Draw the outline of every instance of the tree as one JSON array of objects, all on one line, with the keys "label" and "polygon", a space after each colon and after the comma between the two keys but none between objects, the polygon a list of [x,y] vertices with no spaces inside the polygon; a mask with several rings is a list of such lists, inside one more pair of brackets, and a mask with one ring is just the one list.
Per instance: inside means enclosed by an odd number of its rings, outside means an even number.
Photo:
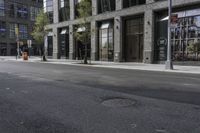
[{"label": "tree", "polygon": [[90,40],[91,34],[90,26],[87,20],[87,18],[91,16],[92,9],[91,4],[91,0],[81,0],[77,7],[78,15],[79,19],[79,23],[78,27],[82,29],[82,32],[75,31],[75,34],[74,34],[77,40],[81,42],[84,46],[85,47],[84,58],[84,64],[85,64],[89,63],[87,61],[88,59],[87,58],[88,50],[87,43],[88,45]]},{"label": "tree", "polygon": [[195,40],[194,43],[188,44],[190,45],[186,48],[188,49],[190,53],[195,54],[196,60],[198,60],[198,58],[200,50],[200,42],[197,40]]},{"label": "tree", "polygon": [[36,21],[34,27],[34,29],[32,33],[32,35],[36,42],[42,46],[42,60],[45,61],[46,61],[46,56],[45,51],[44,40],[45,36],[49,33],[45,30],[45,26],[49,24],[49,20],[47,14],[42,10],[41,9],[38,15],[37,14]]}]

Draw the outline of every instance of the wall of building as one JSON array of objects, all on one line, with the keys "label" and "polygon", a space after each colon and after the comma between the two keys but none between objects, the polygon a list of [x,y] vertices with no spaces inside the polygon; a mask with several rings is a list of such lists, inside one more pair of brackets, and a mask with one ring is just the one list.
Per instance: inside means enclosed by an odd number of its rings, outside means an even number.
[{"label": "wall of building", "polygon": [[[143,58],[143,62],[146,63],[151,63],[155,60],[153,60],[154,52],[154,29],[155,12],[164,11],[162,10],[167,10],[168,6],[168,4],[167,0],[146,0],[146,4],[139,5],[127,8],[123,8],[122,3],[124,2],[121,0],[116,0],[116,4],[115,11],[114,11],[98,14],[98,4],[96,0],[92,0],[92,16],[88,18],[91,24],[91,29],[97,29],[97,23],[104,20],[113,20],[114,24],[114,61],[117,62],[124,61],[123,56],[123,47],[124,43],[123,38],[123,19],[130,16],[135,16],[139,15],[143,16],[144,20],[144,31],[143,36],[144,34]],[[59,22],[58,19],[58,4],[57,0],[54,0],[54,23],[47,26],[48,29],[53,30],[53,44],[54,48],[53,52],[54,58],[58,58],[59,53],[58,46],[58,28],[67,27],[69,27],[69,39],[70,47],[69,51],[70,59],[75,59],[74,52],[74,45],[73,26],[79,23],[79,22],[74,16],[74,0],[70,0],[70,19],[69,21]],[[98,45],[97,47],[98,39],[98,32],[92,32],[91,37],[91,59],[93,60],[97,60],[98,58]],[[191,7],[191,9],[193,5],[197,5],[200,4],[200,0],[173,0],[173,7],[174,9],[178,8]]]},{"label": "wall of building", "polygon": [[[4,16],[0,16],[0,21],[2,21],[6,23],[6,36],[2,38],[0,38],[0,43],[5,43],[7,48],[6,52],[7,53],[2,55],[9,55],[7,56],[14,55],[16,52],[16,38],[10,38],[10,23],[17,24],[22,24],[27,26],[28,37],[26,39],[26,37],[21,40],[22,41],[26,42],[27,39],[32,39],[30,35],[31,31],[32,33],[32,27],[33,29],[34,21],[29,17],[31,17],[30,12],[31,11],[30,7],[34,7],[41,8],[43,7],[43,1],[38,2],[38,0],[14,0],[16,1],[10,0],[5,0],[4,9],[5,14]],[[28,11],[28,17],[26,18],[21,18],[17,17],[17,13],[15,10],[15,17],[10,17],[9,12],[9,3],[13,3],[26,6]]]}]

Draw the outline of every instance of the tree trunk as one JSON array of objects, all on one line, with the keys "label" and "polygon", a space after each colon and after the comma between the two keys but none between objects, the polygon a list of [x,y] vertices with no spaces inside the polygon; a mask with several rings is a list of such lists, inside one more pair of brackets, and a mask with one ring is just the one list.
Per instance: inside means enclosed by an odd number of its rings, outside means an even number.
[{"label": "tree trunk", "polygon": [[88,64],[87,57],[87,50],[88,52],[87,48],[87,44],[85,42],[85,51],[84,60],[84,64]]}]

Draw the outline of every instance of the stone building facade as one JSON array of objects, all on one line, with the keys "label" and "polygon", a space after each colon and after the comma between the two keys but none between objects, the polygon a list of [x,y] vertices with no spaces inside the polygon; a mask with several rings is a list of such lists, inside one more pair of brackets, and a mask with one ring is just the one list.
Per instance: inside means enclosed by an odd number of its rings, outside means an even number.
[{"label": "stone building facade", "polygon": [[17,47],[16,39],[17,39],[15,30],[17,26],[18,30],[19,28],[19,34],[20,48],[23,45],[27,44],[27,40],[29,39],[33,40],[30,34],[33,29],[33,27],[35,20],[36,16],[40,9],[42,9],[43,5],[43,0],[0,0],[0,56],[5,56],[16,55]]},{"label": "stone building facade", "polygon": [[[91,43],[89,44],[90,56],[92,60],[123,62],[143,62],[145,63],[164,62],[166,58],[166,44],[167,30],[165,30],[167,26],[166,22],[168,18],[167,19],[168,0],[99,0],[91,0],[92,6],[92,16],[88,18],[90,20],[91,30]],[[74,36],[74,27],[78,25],[79,21],[76,17],[76,8],[77,0],[43,0],[47,3],[53,3],[52,8],[49,12],[52,17],[52,23],[47,26],[49,34],[45,40],[49,55],[57,59],[61,58],[80,59],[82,47],[77,41]],[[173,13],[178,15],[179,23],[172,28],[172,45],[173,55],[172,57],[174,61],[199,61],[200,58],[198,54],[200,50],[200,44],[199,46],[200,38],[200,0],[173,0]],[[62,14],[69,14],[66,16],[62,16]]]}]

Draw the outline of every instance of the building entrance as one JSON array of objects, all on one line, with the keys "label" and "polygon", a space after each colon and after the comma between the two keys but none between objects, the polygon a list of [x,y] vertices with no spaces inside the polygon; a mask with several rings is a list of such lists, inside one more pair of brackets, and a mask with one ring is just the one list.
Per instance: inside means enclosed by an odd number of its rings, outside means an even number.
[{"label": "building entrance", "polygon": [[48,56],[52,56],[53,54],[53,36],[48,36],[48,45],[47,49],[48,53],[47,52]]},{"label": "building entrance", "polygon": [[138,17],[136,18],[126,19],[124,24],[125,32],[125,38],[124,36],[125,42],[124,50],[125,60],[127,62],[142,62],[143,60],[143,41],[144,19],[142,17]]},{"label": "building entrance", "polygon": [[7,54],[7,48],[5,43],[1,43],[0,46],[0,56],[6,56]]},{"label": "building entrance", "polygon": [[[87,58],[90,59],[91,44],[90,41],[91,41],[90,38],[85,38],[85,42],[84,43],[79,40],[76,38],[75,41],[75,56],[76,60],[80,60],[84,59],[84,57],[87,51]],[[79,32],[79,34],[83,34],[85,32],[89,32],[86,30],[89,30],[85,27],[79,27],[76,32]]]},{"label": "building entrance", "polygon": [[62,28],[64,29],[61,29],[59,37],[59,50],[61,58],[65,58],[68,59],[69,57],[69,37],[68,30],[66,28]]},{"label": "building entrance", "polygon": [[106,23],[102,23],[100,28],[99,31],[99,60],[104,61],[113,61],[114,59],[114,50],[113,35],[113,24],[110,22],[104,22]]}]

